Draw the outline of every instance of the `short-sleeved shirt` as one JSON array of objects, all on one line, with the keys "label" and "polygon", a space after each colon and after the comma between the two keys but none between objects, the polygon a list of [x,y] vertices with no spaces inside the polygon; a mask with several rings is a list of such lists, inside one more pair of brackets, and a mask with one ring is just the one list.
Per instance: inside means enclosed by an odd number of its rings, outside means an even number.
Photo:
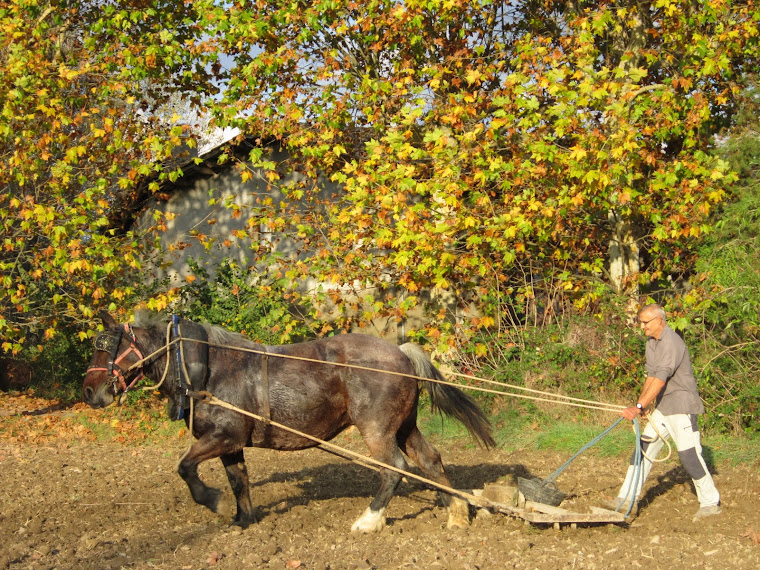
[{"label": "short-sleeved shirt", "polygon": [[666,325],[658,339],[651,338],[647,340],[645,353],[647,374],[665,382],[665,386],[656,399],[656,407],[663,415],[686,414],[701,414],[706,411],[698,392],[696,380],[691,365],[689,352],[682,338],[674,331]]}]

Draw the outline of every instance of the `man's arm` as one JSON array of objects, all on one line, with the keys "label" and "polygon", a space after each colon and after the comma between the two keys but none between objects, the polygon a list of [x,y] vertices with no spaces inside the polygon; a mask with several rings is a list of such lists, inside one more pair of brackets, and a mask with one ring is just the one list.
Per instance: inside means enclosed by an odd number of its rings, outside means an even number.
[{"label": "man's arm", "polygon": [[[664,387],[666,383],[662,380],[653,376],[649,376],[646,380],[638,401],[645,409],[653,402]],[[620,415],[631,421],[644,411],[635,406],[634,406],[623,409],[620,413]]]}]

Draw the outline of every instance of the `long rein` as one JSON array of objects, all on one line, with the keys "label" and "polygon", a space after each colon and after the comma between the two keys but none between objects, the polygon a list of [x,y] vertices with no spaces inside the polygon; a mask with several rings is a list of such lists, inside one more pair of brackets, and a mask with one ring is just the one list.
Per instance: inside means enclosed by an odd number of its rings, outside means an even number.
[{"label": "long rein", "polygon": [[[412,375],[405,373],[369,367],[347,363],[331,362],[315,359],[284,354],[280,354],[252,348],[234,346],[178,336],[170,340],[171,322],[167,328],[167,339],[166,344],[152,353],[131,365],[125,372],[141,368],[144,364],[160,354],[168,351],[172,345],[178,343],[182,352],[183,341],[204,344],[214,348],[218,348],[306,362],[407,377],[422,381],[427,381],[459,388],[532,400],[555,403],[576,407],[595,409],[610,412],[619,413],[625,406],[610,403],[600,402],[567,396],[483,378],[477,376],[453,372],[447,373],[448,375],[496,386],[506,389],[515,390],[538,395],[535,396],[476,386],[465,385],[443,380]],[[143,390],[156,390],[163,384],[168,372],[169,366],[167,358],[167,364],[159,382],[155,385],[142,387]],[[184,364],[184,353],[181,360]]]},{"label": "long rein", "polygon": [[[568,406],[600,410],[606,412],[619,413],[626,406],[572,397],[496,381],[472,375],[450,372],[449,375],[514,390],[541,395],[537,396],[475,386],[459,384],[445,380],[417,376],[404,373],[346,363],[330,362],[304,357],[269,352],[265,350],[227,345],[183,337],[179,335],[171,339],[171,323],[167,325],[166,342],[163,346],[130,366],[125,373],[139,368],[159,354],[168,352],[172,345],[178,342],[183,368],[185,364],[183,341],[205,344],[211,347],[257,354],[267,356],[362,370],[408,377],[421,381],[425,381],[487,393],[502,395],[542,402],[556,403]],[[190,418],[190,433],[192,433],[193,405],[195,399],[218,405],[223,402],[208,392],[189,392],[191,409]],[[664,462],[672,455],[672,448],[667,438],[663,436],[654,422],[650,422],[658,437],[664,441],[668,449],[667,455],[663,459],[650,458],[642,451],[643,457],[653,462]],[[143,390],[158,390],[165,380],[169,369],[169,358],[160,380],[156,385],[142,387]],[[232,406],[238,412],[250,415],[250,413]],[[257,418],[261,421],[273,423],[266,417]],[[295,430],[296,435],[309,436]],[[293,430],[284,426],[275,426],[291,431]],[[121,395],[121,402],[125,398],[126,392]],[[225,403],[227,408],[232,405]],[[189,377],[185,368],[186,377]],[[634,426],[635,432],[638,426]]]},{"label": "long rein", "polygon": [[[494,385],[504,389],[520,391],[538,395],[531,395],[487,388],[480,386],[464,385],[440,379],[422,377],[409,374],[347,363],[327,362],[321,360],[284,354],[280,354],[252,348],[232,346],[198,339],[191,339],[180,336],[171,339],[171,323],[168,324],[166,336],[166,344],[158,350],[130,366],[127,372],[142,366],[144,362],[163,352],[167,352],[172,344],[179,343],[182,364],[185,365],[182,341],[195,342],[211,347],[257,354],[318,364],[335,366],[408,377],[422,381],[427,381],[458,388],[537,401],[560,404],[575,407],[600,410],[606,412],[619,413],[625,406],[573,397],[492,380],[472,375],[453,372],[447,374],[485,384]],[[643,451],[643,456],[653,462],[664,462],[672,455],[671,443],[660,432],[655,423],[651,423],[657,435],[668,447],[668,454],[662,459],[649,458]],[[169,367],[167,358],[167,364],[161,379],[157,384],[141,388],[145,390],[156,390],[162,385],[167,375]],[[195,399],[200,399],[207,403],[211,403],[208,396],[212,396],[217,402],[224,402],[206,392],[203,398],[191,397],[191,407]],[[269,421],[267,417],[261,421]],[[192,423],[192,412],[190,416]],[[242,413],[247,413],[238,409]]]}]

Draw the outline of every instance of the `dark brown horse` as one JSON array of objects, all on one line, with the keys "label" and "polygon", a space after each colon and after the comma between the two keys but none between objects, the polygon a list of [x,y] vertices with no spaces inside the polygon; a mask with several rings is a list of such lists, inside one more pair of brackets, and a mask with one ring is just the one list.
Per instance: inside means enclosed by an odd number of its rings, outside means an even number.
[{"label": "dark brown horse", "polygon": [[[132,385],[139,373],[161,382],[160,391],[169,398],[171,410],[181,412],[190,402],[181,396],[186,391],[202,389],[235,406],[323,440],[329,440],[353,424],[357,427],[374,459],[400,469],[407,469],[402,452],[418,464],[427,478],[447,487],[451,486],[437,450],[426,441],[416,425],[419,383],[429,391],[433,407],[460,420],[480,443],[488,447],[494,445],[489,422],[473,400],[456,387],[420,379],[442,380],[442,376],[416,344],[397,346],[371,336],[346,334],[309,342],[280,346],[262,346],[223,329],[182,320],[172,326],[153,322],[119,325],[107,312],[101,314],[105,330],[96,338],[96,348],[83,385],[83,400],[95,408],[107,406]],[[194,500],[215,512],[222,510],[221,491],[209,487],[199,479],[197,469],[200,462],[220,456],[237,502],[236,524],[244,527],[255,521],[243,448],[252,446],[282,450],[299,450],[317,445],[314,441],[231,410],[199,401],[194,407],[192,427],[196,440],[181,460],[177,471],[187,484]],[[381,469],[381,487],[365,513],[352,525],[352,531],[373,532],[381,530],[385,522],[384,512],[402,477],[391,469]],[[444,492],[440,497],[449,510],[449,528],[468,525],[467,503]]]}]

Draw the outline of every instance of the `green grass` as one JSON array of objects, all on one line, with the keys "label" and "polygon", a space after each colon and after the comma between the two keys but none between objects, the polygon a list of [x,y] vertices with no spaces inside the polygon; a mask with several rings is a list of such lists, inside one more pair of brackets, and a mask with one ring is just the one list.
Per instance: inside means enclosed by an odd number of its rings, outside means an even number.
[{"label": "green grass", "polygon": [[[606,414],[596,417],[586,417],[584,413],[577,414],[567,413],[560,416],[548,414],[543,411],[522,406],[490,415],[498,447],[507,451],[551,451],[570,458],[616,422],[618,416]],[[745,436],[740,437],[715,434],[703,434],[702,442],[707,463],[736,465],[740,464],[760,465],[760,438]],[[458,445],[473,447],[477,446],[464,427],[457,421],[439,414],[432,414],[428,406],[421,406],[418,423],[424,434],[439,440],[456,440]],[[635,434],[631,424],[624,420],[583,453],[593,453],[603,457],[614,457],[625,458],[632,453],[635,443]]]},{"label": "green grass", "polygon": [[726,463],[732,465],[746,464],[747,465],[760,465],[760,438],[756,437],[741,437],[721,435],[709,436],[704,437],[702,442],[705,450],[705,455],[709,455],[715,463]]}]

